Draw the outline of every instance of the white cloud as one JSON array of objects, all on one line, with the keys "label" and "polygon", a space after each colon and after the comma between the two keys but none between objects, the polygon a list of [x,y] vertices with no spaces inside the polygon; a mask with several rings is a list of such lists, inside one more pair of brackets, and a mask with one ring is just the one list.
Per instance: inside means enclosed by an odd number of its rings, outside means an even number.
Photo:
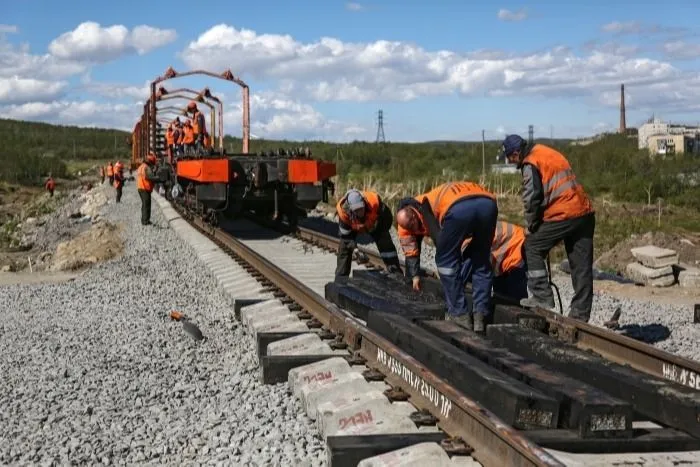
[{"label": "white cloud", "polygon": [[0,24],[0,34],[15,34],[19,32],[19,28],[15,25]]},{"label": "white cloud", "polygon": [[502,9],[499,10],[497,15],[499,19],[503,21],[514,22],[523,21],[528,17],[527,13],[525,9],[521,9],[516,11],[512,11],[507,9]]},{"label": "white cloud", "polygon": [[346,9],[350,11],[357,12],[364,10],[364,6],[359,3],[355,2],[347,2],[345,5]]},{"label": "white cloud", "polygon": [[39,55],[35,55],[31,54],[28,45],[15,46],[5,41],[0,38],[0,82],[4,78],[17,76],[24,78],[54,80],[61,79],[84,71],[86,67],[83,64],[72,61],[59,59],[49,54]]},{"label": "white cloud", "polygon": [[679,60],[700,58],[700,43],[688,43],[680,40],[678,41],[672,41],[664,43],[662,47],[663,50],[669,58]]},{"label": "white cloud", "polygon": [[659,24],[647,24],[636,21],[628,21],[624,22],[616,21],[615,21],[602,25],[601,30],[604,32],[619,35],[630,35],[653,34],[682,34],[688,31],[687,28],[681,27],[666,26]]},{"label": "white cloud", "polygon": [[141,55],[172,42],[178,37],[173,29],[163,30],[144,25],[137,26],[130,32],[124,25],[115,25],[103,28],[99,23],[89,21],[80,24],[74,30],[64,33],[50,43],[49,52],[60,59],[82,61],[92,63],[101,63],[116,59],[121,56],[135,52]]},{"label": "white cloud", "polygon": [[29,100],[41,102],[54,100],[60,96],[66,89],[67,83],[63,81],[45,81],[28,78],[21,78],[15,76],[7,79],[0,79],[0,104],[15,104],[27,102]]},{"label": "white cloud", "polygon": [[[598,99],[604,92],[618,89],[621,82],[634,87],[642,95],[663,84],[682,88],[698,76],[697,72],[683,71],[667,62],[633,55],[633,50],[625,46],[608,46],[580,55],[563,46],[540,52],[520,55],[490,51],[478,51],[462,53],[447,50],[429,51],[411,43],[383,40],[367,43],[352,43],[326,37],[310,43],[299,42],[289,35],[262,34],[221,24],[213,27],[188,44],[181,55],[186,64],[192,68],[227,69],[245,72],[244,79],[273,80],[281,82],[286,93],[300,97],[307,97],[321,101],[355,101],[388,100],[409,101],[422,96],[448,95],[455,92],[464,96],[518,96],[567,97],[590,96]],[[700,97],[700,89],[694,91],[687,89]],[[656,97],[651,93],[649,101]]]},{"label": "white cloud", "polygon": [[93,101],[55,101],[51,102],[34,102],[0,107],[0,111],[6,118],[25,120],[33,120],[70,125],[75,125],[89,127],[107,127],[130,131],[135,123],[141,106],[137,104],[120,104],[100,103]]}]

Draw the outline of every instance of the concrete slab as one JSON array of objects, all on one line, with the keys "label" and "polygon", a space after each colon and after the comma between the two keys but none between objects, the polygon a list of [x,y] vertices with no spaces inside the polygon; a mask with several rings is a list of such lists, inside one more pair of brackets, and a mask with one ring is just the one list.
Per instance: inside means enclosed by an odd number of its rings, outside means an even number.
[{"label": "concrete slab", "polygon": [[294,320],[285,320],[273,323],[267,323],[253,330],[254,337],[257,338],[257,333],[262,332],[300,332],[309,331],[309,329],[304,322],[294,317]]},{"label": "concrete slab", "polygon": [[[366,408],[378,400],[381,406],[390,406],[391,404],[387,398],[382,392],[370,390],[364,393],[347,395],[338,397],[323,403],[318,406],[316,417],[317,423],[322,434],[328,429],[338,425],[339,419],[357,413],[361,408]],[[328,435],[324,434],[324,439]]]},{"label": "concrete slab", "polygon": [[288,308],[277,299],[273,299],[269,300],[265,300],[255,303],[247,305],[241,306],[240,313],[242,321],[246,323],[248,322],[250,316],[257,314],[263,311],[268,310],[275,308],[284,308],[288,310]]},{"label": "concrete slab", "polygon": [[473,458],[469,456],[454,456],[450,458],[450,465],[454,467],[479,467],[483,465],[477,461]]},{"label": "concrete slab", "polygon": [[371,391],[371,387],[360,373],[354,372],[349,372],[327,379],[312,381],[303,385],[300,389],[300,398],[303,405],[309,418],[315,420],[319,405],[334,398],[352,394],[358,394]]},{"label": "concrete slab", "polygon": [[666,287],[672,285],[675,281],[672,267],[668,266],[657,269],[647,267],[639,263],[631,263],[627,265],[626,272],[628,277],[633,280],[655,287]]},{"label": "concrete slab", "polygon": [[669,453],[633,453],[611,454],[574,454],[556,450],[544,449],[568,467],[606,467],[626,465],[644,467],[669,467],[682,465],[685,466],[700,466],[700,452],[696,451]]},{"label": "concrete slab", "polygon": [[694,267],[686,264],[680,263],[682,264],[674,266],[674,272],[677,272],[676,276],[680,286],[686,288],[700,288],[700,268]]},{"label": "concrete slab", "polygon": [[415,445],[362,460],[357,467],[387,467],[391,466],[414,467],[448,467],[452,465],[449,457],[443,449],[436,443],[420,443]]},{"label": "concrete slab", "polygon": [[417,433],[418,429],[412,420],[405,416],[396,412],[386,400],[372,400],[360,405],[338,412],[327,421],[321,434],[326,440],[328,436],[366,435],[377,434],[396,434]]},{"label": "concrete slab", "polygon": [[269,326],[279,323],[299,321],[299,319],[287,309],[271,310],[267,313],[251,316],[251,317],[247,324],[255,333],[261,332]]},{"label": "concrete slab", "polygon": [[329,347],[319,336],[313,333],[300,335],[277,341],[269,344],[267,348],[267,355],[321,355],[334,353],[334,350]]},{"label": "concrete slab", "polygon": [[241,313],[241,321],[248,326],[254,328],[260,323],[271,322],[289,317],[297,319],[296,315],[292,314],[286,306],[282,305],[272,305],[268,308],[251,312],[245,314]]},{"label": "concrete slab", "polygon": [[653,245],[648,245],[643,247],[633,248],[632,247],[631,252],[635,259],[645,266],[652,268],[660,268],[677,264],[679,260],[679,255],[675,250],[660,248]]},{"label": "concrete slab", "polygon": [[316,381],[320,381],[331,380],[342,374],[350,373],[354,370],[344,358],[339,357],[329,359],[295,368],[290,371],[288,375],[288,383],[292,392],[297,398],[301,398],[300,392],[302,387]]}]

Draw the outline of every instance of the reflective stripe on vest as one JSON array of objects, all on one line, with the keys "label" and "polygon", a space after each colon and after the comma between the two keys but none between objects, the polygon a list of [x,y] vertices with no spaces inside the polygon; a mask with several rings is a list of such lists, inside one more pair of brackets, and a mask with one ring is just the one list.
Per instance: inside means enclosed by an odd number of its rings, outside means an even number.
[{"label": "reflective stripe on vest", "polygon": [[557,151],[542,145],[535,145],[523,162],[533,165],[540,172],[544,194],[544,202],[545,208],[542,221],[560,221],[575,218],[593,212],[593,207],[583,188],[577,181],[575,174],[567,160]]},{"label": "reflective stripe on vest", "polygon": [[495,196],[479,185],[471,182],[448,182],[433,189],[429,192],[414,198],[420,203],[425,199],[427,199],[436,218],[438,223],[442,224],[442,219],[451,206],[458,201],[468,197],[483,196],[495,200]]},{"label": "reflective stripe on vest", "polygon": [[146,163],[142,163],[139,167],[137,173],[137,190],[144,190],[148,192],[152,192],[154,185],[154,183],[146,179],[146,175],[147,167],[148,167]]}]

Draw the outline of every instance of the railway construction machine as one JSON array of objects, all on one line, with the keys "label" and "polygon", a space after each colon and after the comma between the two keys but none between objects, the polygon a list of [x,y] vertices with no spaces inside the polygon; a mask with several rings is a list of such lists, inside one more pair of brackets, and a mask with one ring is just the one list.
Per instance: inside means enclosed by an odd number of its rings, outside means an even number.
[{"label": "railway construction machine", "polygon": [[[165,73],[151,82],[150,96],[144,105],[142,115],[135,125],[129,143],[132,149],[131,169],[135,170],[152,150],[158,160],[156,170],[167,198],[183,204],[214,223],[246,213],[281,221],[285,216],[291,228],[296,228],[297,220],[322,201],[328,201],[329,194],[334,195],[334,185],[330,178],[336,175],[335,163],[314,159],[308,149],[299,148],[249,153],[250,133],[250,101],[248,85],[228,70],[219,75],[202,69],[178,73],[171,66]],[[242,147],[239,153],[227,154],[224,146],[223,103],[206,88],[199,92],[184,88],[168,90],[162,85],[165,81],[193,75],[200,75],[227,81],[240,87],[242,92]],[[183,152],[173,152],[166,142],[165,133],[168,126],[177,119],[189,116],[192,103],[199,103],[210,110],[211,139],[205,147]],[[187,100],[191,104],[181,107],[173,104],[179,99]]]}]

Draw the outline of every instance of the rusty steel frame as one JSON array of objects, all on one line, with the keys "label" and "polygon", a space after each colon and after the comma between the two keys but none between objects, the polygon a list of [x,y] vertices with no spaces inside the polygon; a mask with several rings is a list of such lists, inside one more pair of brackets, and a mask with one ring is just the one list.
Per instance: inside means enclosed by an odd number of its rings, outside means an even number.
[{"label": "rusty steel frame", "polygon": [[[378,370],[385,374],[388,381],[411,395],[410,401],[418,407],[428,409],[438,420],[438,425],[451,435],[461,437],[475,449],[473,456],[485,466],[564,466],[558,460],[522,435],[475,401],[469,399],[399,348],[370,330],[354,317],[319,295],[268,260],[235,238],[219,229],[212,228],[201,219],[196,217],[188,221],[202,232],[249,264],[330,330],[342,336],[351,349],[358,351],[370,367]],[[410,373],[410,381],[405,380]]]},{"label": "rusty steel frame", "polygon": [[[543,309],[536,309],[535,312],[546,319],[552,328],[557,330],[557,335],[560,339],[575,345],[582,350],[592,350],[608,360],[625,365],[654,376],[660,377],[700,391],[700,363],[692,360],[669,353],[631,338]],[[337,249],[338,243],[337,238],[306,228],[298,227],[297,236],[303,240],[312,242],[326,248]],[[366,248],[358,246],[358,250],[365,254],[370,263],[377,267],[383,267],[383,261],[377,253]]]},{"label": "rusty steel frame", "polygon": [[[220,74],[216,74],[205,70],[193,70],[181,73],[176,72],[173,67],[169,67],[162,76],[160,76],[151,82],[151,95],[147,104],[150,108],[149,116],[151,122],[155,122],[156,118],[156,99],[157,95],[156,90],[157,85],[165,81],[182,77],[196,75],[202,75],[225,80],[236,84],[241,87],[243,104],[242,107],[242,125],[243,129],[242,142],[242,153],[247,154],[249,150],[250,132],[250,103],[249,86],[243,81],[232,73],[229,69]],[[151,137],[155,145],[156,129],[155,124],[151,124],[150,129]]]},{"label": "rusty steel frame", "polygon": [[[224,134],[223,121],[223,101],[211,93],[209,88],[207,87],[198,92],[189,88],[179,88],[168,91],[162,86],[158,89],[157,98],[161,100],[166,98],[161,96],[170,95],[181,93],[195,94],[194,101],[206,103],[210,100],[216,102],[218,107],[218,125],[219,131],[218,130],[219,147],[222,151],[224,146],[223,139]],[[213,130],[216,126],[213,117],[211,125]],[[216,135],[216,130],[213,134]]]}]

